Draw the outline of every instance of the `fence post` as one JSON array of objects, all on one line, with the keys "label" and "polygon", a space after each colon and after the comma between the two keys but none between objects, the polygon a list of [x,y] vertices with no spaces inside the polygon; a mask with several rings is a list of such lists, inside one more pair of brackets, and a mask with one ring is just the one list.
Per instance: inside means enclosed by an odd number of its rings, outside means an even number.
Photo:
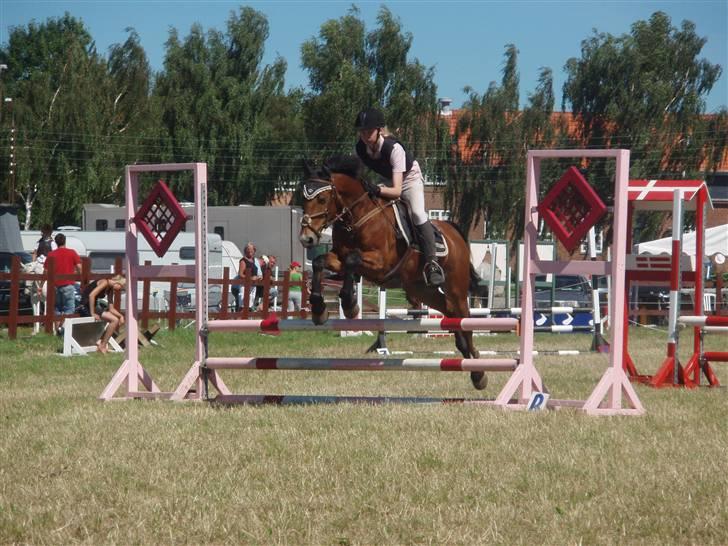
[{"label": "fence post", "polygon": [[48,258],[46,262],[47,267],[46,270],[47,275],[46,276],[46,311],[45,332],[49,334],[54,334],[55,303],[56,301],[56,289],[55,284],[56,280],[55,267],[55,258]]},{"label": "fence post", "polygon": [[223,270],[222,287],[221,292],[220,311],[220,315],[219,315],[221,319],[227,319],[229,306],[228,305],[228,298],[230,283],[230,274],[229,269],[226,265]]},{"label": "fence post", "polygon": [[12,340],[16,339],[17,335],[17,329],[19,308],[20,276],[20,267],[21,269],[20,258],[17,256],[13,256],[11,262],[10,294],[8,322],[8,337]]},{"label": "fence post", "polygon": [[170,301],[168,319],[168,328],[170,331],[174,330],[176,326],[177,296],[177,290],[178,282],[176,279],[171,281],[170,288]]},{"label": "fence post", "polygon": [[281,310],[282,316],[285,320],[289,317],[288,306],[289,300],[290,282],[290,269],[285,271],[283,277],[281,303]]},{"label": "fence post", "polygon": [[[141,325],[144,330],[148,329],[149,317],[150,284],[150,280],[147,276],[143,280],[142,302],[141,317]],[[145,266],[150,266],[152,261],[146,260],[144,263]]]}]

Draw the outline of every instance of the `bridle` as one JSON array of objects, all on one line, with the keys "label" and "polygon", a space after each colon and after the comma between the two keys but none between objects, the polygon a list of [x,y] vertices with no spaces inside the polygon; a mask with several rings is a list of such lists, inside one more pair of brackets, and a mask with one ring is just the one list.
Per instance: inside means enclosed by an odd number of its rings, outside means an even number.
[{"label": "bridle", "polygon": [[[354,218],[353,208],[368,197],[368,193],[365,192],[356,199],[350,205],[346,206],[340,196],[334,184],[327,180],[313,178],[308,181],[322,183],[326,185],[315,191],[311,197],[304,196],[308,201],[320,193],[331,191],[333,195],[333,201],[339,213],[330,218],[331,199],[324,210],[311,215],[304,214],[301,220],[301,228],[311,230],[319,240],[323,231],[327,228],[337,223],[341,224],[344,230],[351,232],[359,228],[374,216],[385,210],[385,208],[392,205],[394,201],[388,201],[382,206],[379,202],[375,202],[375,208],[369,211],[359,219]],[[314,229],[311,224],[312,220],[324,216],[325,220],[318,230]]]}]

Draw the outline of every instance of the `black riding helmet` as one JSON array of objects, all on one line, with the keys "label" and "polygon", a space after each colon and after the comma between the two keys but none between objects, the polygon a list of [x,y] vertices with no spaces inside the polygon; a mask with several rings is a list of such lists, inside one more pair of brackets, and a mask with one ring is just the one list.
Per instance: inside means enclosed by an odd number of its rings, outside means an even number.
[{"label": "black riding helmet", "polygon": [[359,112],[354,123],[356,130],[368,129],[383,128],[385,125],[385,121],[384,114],[379,110],[375,108],[369,108]]}]

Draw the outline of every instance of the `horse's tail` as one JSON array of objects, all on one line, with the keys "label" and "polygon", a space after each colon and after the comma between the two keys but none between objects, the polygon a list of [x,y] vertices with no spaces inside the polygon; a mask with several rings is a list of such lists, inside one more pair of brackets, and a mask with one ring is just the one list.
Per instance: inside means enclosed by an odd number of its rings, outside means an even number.
[{"label": "horse's tail", "polygon": [[[469,292],[473,293],[477,292],[479,286],[482,280],[483,279],[479,276],[471,262],[470,261],[469,284]],[[445,221],[452,226],[459,234],[462,238],[468,248],[469,248],[469,241],[467,236],[461,228],[455,223],[449,220]]]}]

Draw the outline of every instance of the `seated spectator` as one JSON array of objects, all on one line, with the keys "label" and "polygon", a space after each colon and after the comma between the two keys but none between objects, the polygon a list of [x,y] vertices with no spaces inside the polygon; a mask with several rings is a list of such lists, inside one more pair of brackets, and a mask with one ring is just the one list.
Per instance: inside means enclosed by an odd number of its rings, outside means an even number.
[{"label": "seated spectator", "polygon": [[105,320],[108,324],[101,337],[96,344],[100,353],[108,353],[108,341],[124,322],[123,314],[113,305],[115,291],[119,292],[125,288],[126,280],[122,275],[117,275],[109,279],[94,280],[87,285],[82,292],[81,301],[79,312],[82,316],[91,316],[96,320]]},{"label": "seated spectator", "polygon": [[[240,284],[233,284],[231,287],[231,293],[235,303],[235,312],[239,312],[242,308],[242,296],[244,293],[244,286]],[[234,279],[244,279],[246,274],[246,263],[244,258],[240,258],[238,266],[238,272]]]},{"label": "seated spectator", "polygon": [[[39,261],[43,264],[45,257],[52,251],[58,248],[52,237],[52,227],[48,224],[46,224],[41,227],[41,237],[37,242],[36,249],[32,252],[33,261]],[[40,256],[43,256],[43,262],[39,260]]]}]

